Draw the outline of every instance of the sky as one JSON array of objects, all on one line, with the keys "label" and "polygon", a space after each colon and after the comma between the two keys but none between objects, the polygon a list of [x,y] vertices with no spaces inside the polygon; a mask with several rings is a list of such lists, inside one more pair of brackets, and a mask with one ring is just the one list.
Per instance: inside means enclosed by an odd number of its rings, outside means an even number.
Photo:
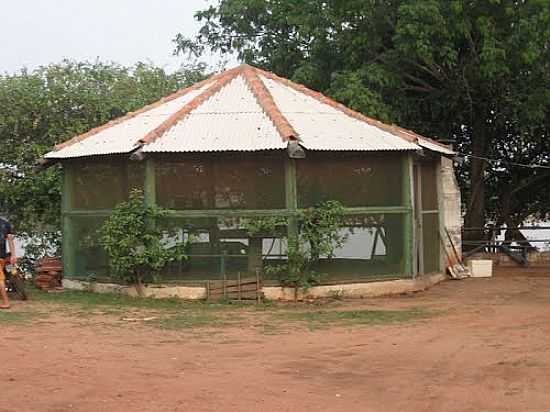
[{"label": "sky", "polygon": [[[178,68],[186,59],[182,56],[173,56],[173,39],[178,32],[192,37],[201,25],[193,19],[195,12],[216,3],[216,0],[0,0],[0,7],[3,17],[0,26],[0,73],[12,73],[24,67],[31,69],[67,58],[77,60],[93,60],[112,61],[125,65],[132,65],[138,61],[151,62],[170,71]],[[215,57],[209,57],[206,62],[216,64]]]}]

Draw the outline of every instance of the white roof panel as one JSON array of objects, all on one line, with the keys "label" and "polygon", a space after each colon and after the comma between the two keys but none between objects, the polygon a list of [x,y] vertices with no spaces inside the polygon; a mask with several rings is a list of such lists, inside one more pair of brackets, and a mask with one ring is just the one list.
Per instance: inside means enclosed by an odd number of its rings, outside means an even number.
[{"label": "white roof panel", "polygon": [[307,149],[314,150],[353,150],[368,151],[391,150],[419,150],[417,145],[358,119],[353,118],[342,111],[321,102],[288,86],[261,75],[262,80],[273,97],[276,105],[298,134],[302,145]]},{"label": "white roof panel", "polygon": [[94,155],[98,155],[128,153],[135,149],[138,141],[149,132],[153,130],[197,96],[208,89],[213,84],[209,83],[196,90],[192,90],[180,97],[174,99],[137,115],[122,122],[106,128],[88,137],[81,141],[65,147],[59,150],[50,152],[44,156],[49,159],[71,158]]},{"label": "white roof panel", "polygon": [[264,111],[242,76],[237,76],[226,85],[217,93],[212,96],[178,122],[159,138],[143,148],[143,152],[194,152],[217,151],[253,151],[286,148],[286,144],[281,138],[273,123]]}]

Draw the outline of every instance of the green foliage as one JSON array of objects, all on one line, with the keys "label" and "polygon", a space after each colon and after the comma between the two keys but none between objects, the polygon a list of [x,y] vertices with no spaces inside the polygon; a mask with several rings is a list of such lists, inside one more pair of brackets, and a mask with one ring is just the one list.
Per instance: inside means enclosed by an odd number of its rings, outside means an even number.
[{"label": "green foliage", "polygon": [[309,253],[308,261],[312,264],[317,262],[321,256],[325,256],[329,258],[333,257],[334,251],[343,246],[347,238],[347,233],[342,233],[342,226],[344,222],[344,207],[340,202],[331,200],[322,203],[315,207],[305,209],[300,211],[298,216],[299,220],[299,236],[303,243],[307,242],[309,246]]},{"label": "green foliage", "polygon": [[30,236],[27,235],[22,237],[24,244],[24,256],[17,262],[25,272],[34,272],[37,264],[40,259],[46,256],[58,256],[61,248],[61,236],[59,232],[53,232],[46,231]]},{"label": "green foliage", "polygon": [[[194,39],[178,43],[178,49],[199,53],[208,48],[221,53],[237,53],[240,60],[262,67],[321,91],[366,114],[407,127],[426,135],[448,140],[453,138],[459,151],[481,157],[498,158],[524,163],[550,164],[549,112],[550,108],[550,1],[483,0],[466,2],[458,0],[332,1],[303,0],[297,5],[295,0],[222,0],[195,16],[203,25]],[[482,226],[488,218],[497,221],[520,221],[528,216],[549,217],[550,192],[540,189],[550,182],[550,175],[541,169],[518,169],[502,163],[490,164],[477,158],[467,158],[459,172],[466,212],[466,226]]]},{"label": "green foliage", "polygon": [[247,219],[242,222],[243,229],[247,231],[250,236],[255,237],[260,237],[266,234],[272,235],[278,233],[282,234],[283,237],[286,232],[286,227],[288,224],[288,218],[279,216],[277,217],[264,217],[252,219]]},{"label": "green foliage", "polygon": [[176,234],[163,229],[161,224],[163,219],[168,214],[165,210],[157,207],[145,205],[143,194],[138,190],[134,190],[130,195],[129,200],[118,205],[100,229],[100,242],[109,256],[109,263],[114,277],[121,280],[138,285],[138,292],[144,280],[155,276],[170,262],[183,260],[187,258],[188,243],[179,240]]},{"label": "green foliage", "polygon": [[[306,289],[320,282],[321,274],[315,272],[314,267],[322,257],[331,258],[334,254],[335,250],[343,246],[347,238],[348,234],[342,230],[344,219],[344,207],[340,202],[330,200],[310,208],[298,211],[297,216],[292,218],[282,217],[265,217],[247,220],[243,226],[251,236],[263,236],[276,234],[282,238],[287,238],[288,252],[288,263],[265,267],[265,271],[270,274],[277,274],[282,284],[299,289]],[[288,236],[288,225],[296,224],[298,229],[297,236]]]},{"label": "green foliage", "polygon": [[174,91],[204,78],[204,67],[186,67],[172,74],[167,74],[163,69],[140,63],[133,67],[125,67],[115,64],[65,61],[59,64],[52,64],[30,72],[25,70],[11,75],[0,75],[0,146],[2,150],[0,165],[0,210],[8,215],[18,234],[31,236],[43,231],[58,232],[60,227],[61,169],[57,165],[39,173],[34,167],[38,159],[52,148],[55,144],[137,109]]}]

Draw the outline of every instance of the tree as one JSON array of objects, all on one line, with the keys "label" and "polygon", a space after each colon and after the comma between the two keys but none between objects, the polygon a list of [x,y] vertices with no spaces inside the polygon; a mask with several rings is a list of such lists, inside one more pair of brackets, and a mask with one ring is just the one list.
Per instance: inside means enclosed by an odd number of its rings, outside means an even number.
[{"label": "tree", "polygon": [[12,75],[0,75],[0,147],[2,147],[0,163],[0,209],[10,217],[19,234],[33,235],[42,231],[57,232],[60,226],[60,168],[55,166],[40,172],[35,171],[36,161],[58,143],[158,99],[174,91],[204,78],[204,66],[188,67],[168,75],[163,69],[141,63],[131,67],[125,67],[115,64],[65,61],[36,69],[31,72],[24,70]]},{"label": "tree", "polygon": [[139,190],[135,190],[129,195],[129,200],[118,205],[99,230],[101,244],[107,252],[112,275],[118,279],[135,285],[139,295],[143,296],[143,284],[146,279],[156,276],[167,264],[173,261],[180,261],[187,258],[188,243],[178,240],[177,235],[162,229],[162,219],[167,216],[167,212],[163,209],[156,206],[146,206],[143,195]]},{"label": "tree", "polygon": [[[548,115],[550,107],[550,3],[546,0],[402,0],[396,1],[374,0],[321,1],[313,0],[220,0],[217,5],[197,13],[196,17],[203,25],[195,39],[176,38],[177,51],[199,54],[208,48],[223,54],[236,52],[241,60],[268,69],[330,95],[355,109],[389,122],[395,122],[429,136],[446,140],[453,139],[459,151],[469,155],[460,171],[465,211],[465,226],[482,227],[488,219],[508,222],[511,209],[498,208],[492,198],[504,198],[506,188],[515,183],[523,188],[508,194],[514,203],[525,205],[524,210],[539,216],[548,216],[548,193],[544,193],[546,200],[534,200],[535,185],[549,182],[548,174],[530,169],[518,184],[515,167],[502,174],[502,165],[489,163],[481,158],[503,158],[516,161],[518,155],[529,163],[534,161],[535,149],[549,152],[548,131]],[[548,155],[535,157],[537,162],[549,164]]]}]

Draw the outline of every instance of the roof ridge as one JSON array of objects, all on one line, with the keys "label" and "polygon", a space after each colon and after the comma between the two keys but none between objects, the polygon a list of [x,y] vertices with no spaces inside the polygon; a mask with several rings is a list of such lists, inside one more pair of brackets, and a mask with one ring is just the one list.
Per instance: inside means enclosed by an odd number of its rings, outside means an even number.
[{"label": "roof ridge", "polygon": [[257,70],[255,67],[247,65],[242,65],[242,73],[258,103],[273,123],[279,133],[284,141],[299,140],[299,135],[277,106],[272,95],[258,75]]},{"label": "roof ridge", "polygon": [[414,132],[396,125],[390,125],[347,107],[343,104],[321,93],[308,88],[301,84],[296,83],[288,79],[279,76],[272,72],[258,68],[254,69],[272,80],[280,82],[319,101],[343,112],[351,117],[365,122],[373,126],[393,134],[407,141],[415,143],[420,139],[424,139],[447,149],[446,146],[435,140],[418,134]]},{"label": "roof ridge", "polygon": [[222,75],[226,72],[215,75],[189,86],[179,89],[172,93],[137,110],[129,112],[119,117],[109,121],[86,132],[73,137],[70,139],[54,146],[55,151],[61,150],[66,147],[79,142],[104,130],[117,125],[123,122],[131,119],[139,115],[156,108],[162,105],[185,95],[192,91],[199,89],[208,83],[216,81]]},{"label": "roof ridge", "polygon": [[243,68],[241,65],[237,67],[223,72],[210,78],[215,84],[195,97],[189,102],[154,129],[150,131],[143,137],[139,139],[136,143],[149,144],[153,142],[193,110],[195,109],[219,91],[232,80],[238,76],[242,72]]}]

